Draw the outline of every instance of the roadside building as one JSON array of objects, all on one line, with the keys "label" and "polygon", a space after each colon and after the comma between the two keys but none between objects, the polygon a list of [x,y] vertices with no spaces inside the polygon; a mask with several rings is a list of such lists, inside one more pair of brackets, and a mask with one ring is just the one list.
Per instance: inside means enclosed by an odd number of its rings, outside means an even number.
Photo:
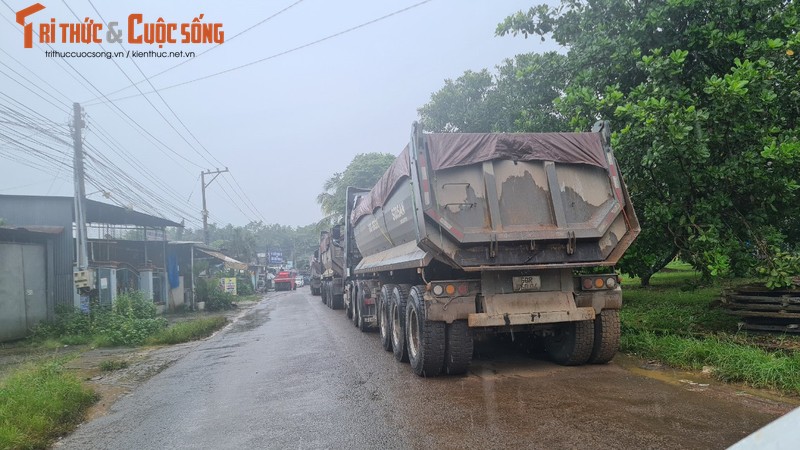
[{"label": "roadside building", "polygon": [[[76,252],[73,197],[0,195],[0,319],[0,341],[23,337],[29,328],[40,320],[53,318],[57,306],[88,308],[88,298],[80,296],[75,288],[73,278]],[[96,270],[95,285],[101,304],[111,304],[119,292],[138,290],[157,303],[164,304],[168,301],[169,289],[166,227],[181,227],[177,222],[92,200],[87,200],[86,213],[89,267]]]}]

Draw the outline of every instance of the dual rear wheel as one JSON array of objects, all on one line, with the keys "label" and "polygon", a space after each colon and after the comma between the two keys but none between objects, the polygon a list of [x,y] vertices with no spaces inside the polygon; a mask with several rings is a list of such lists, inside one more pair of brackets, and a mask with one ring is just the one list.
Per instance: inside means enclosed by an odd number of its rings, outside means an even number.
[{"label": "dual rear wheel", "polygon": [[545,348],[550,357],[558,364],[571,366],[589,363],[596,364],[604,364],[610,362],[618,350],[620,338],[620,323],[618,310],[603,310],[594,320],[573,322],[561,325],[552,336],[548,336],[545,341]]},{"label": "dual rear wheel", "polygon": [[[449,324],[436,321],[427,321],[424,299],[425,286],[387,284],[382,287],[377,303],[378,322],[382,347],[393,354],[397,361],[410,363],[414,372],[419,376],[430,377],[441,374],[456,375],[466,373],[471,363],[473,352],[472,334],[465,320],[459,320]],[[545,346],[548,353],[555,362],[562,365],[601,364],[609,363],[618,350],[620,335],[619,311],[615,310],[603,310],[594,320],[573,322],[560,325],[554,334],[545,339]],[[353,321],[358,325],[357,310]]]},{"label": "dual rear wheel", "polygon": [[455,321],[451,324],[437,321],[427,321],[423,296],[425,291],[425,286],[393,285],[390,296],[387,291],[388,302],[384,310],[385,326],[381,327],[382,336],[385,332],[390,338],[388,343],[397,360],[403,362],[408,361],[416,374],[425,377],[432,377],[443,373],[451,375],[463,374],[467,371],[471,362],[473,350],[472,335],[465,321]]}]

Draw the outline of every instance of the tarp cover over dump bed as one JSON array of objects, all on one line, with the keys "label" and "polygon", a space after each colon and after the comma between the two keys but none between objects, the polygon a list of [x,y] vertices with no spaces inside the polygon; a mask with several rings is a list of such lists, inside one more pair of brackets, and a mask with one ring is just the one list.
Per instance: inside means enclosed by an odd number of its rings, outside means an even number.
[{"label": "tarp cover over dump bed", "polygon": [[[548,161],[577,164],[586,164],[603,168],[608,168],[604,152],[601,133],[583,132],[585,133],[437,133],[424,135],[429,152],[431,165],[434,170],[458,167],[498,159],[518,161]],[[376,208],[383,206],[395,188],[404,177],[410,176],[409,147],[407,146],[367,195],[361,198],[352,212],[351,223],[356,224],[361,217],[371,214]]]}]

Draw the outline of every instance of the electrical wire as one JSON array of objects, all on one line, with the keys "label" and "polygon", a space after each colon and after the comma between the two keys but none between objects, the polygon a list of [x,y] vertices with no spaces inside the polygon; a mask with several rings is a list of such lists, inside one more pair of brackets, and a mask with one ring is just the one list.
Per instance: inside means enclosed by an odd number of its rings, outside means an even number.
[{"label": "electrical wire", "polygon": [[[189,80],[160,88],[159,91],[171,89],[212,78],[229,73],[280,57],[312,46],[357,30],[418,7],[430,2],[434,0],[425,0],[417,3],[344,30],[302,45],[247,63],[224,70]],[[137,94],[109,99],[105,101],[119,101],[139,97],[141,94],[145,96],[155,92],[149,91],[138,95]],[[100,99],[88,103],[88,105],[103,103]]]},{"label": "electrical wire", "polygon": [[[304,0],[298,0],[293,3],[251,26],[230,37],[225,38],[225,44],[228,44],[236,38],[252,30],[287,11],[302,2]],[[192,59],[187,59],[177,64],[150,76],[150,79],[155,78],[190,62],[194,61],[201,56],[220,47],[223,44],[216,44],[210,48],[196,55]],[[118,89],[107,94],[109,96],[119,93],[146,81],[147,77],[133,84]],[[100,97],[95,97],[95,98],[88,100],[87,103],[98,99]],[[97,10],[92,3],[91,0],[89,2],[97,13]]]}]

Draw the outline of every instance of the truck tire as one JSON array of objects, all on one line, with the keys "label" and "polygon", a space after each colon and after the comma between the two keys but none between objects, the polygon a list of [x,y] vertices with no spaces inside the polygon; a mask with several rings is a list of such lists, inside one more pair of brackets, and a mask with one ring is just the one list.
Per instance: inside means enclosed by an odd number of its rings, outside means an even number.
[{"label": "truck tire", "polygon": [[[351,320],[353,311],[352,310],[353,306],[352,293],[352,286],[349,282],[348,285],[349,289],[350,288],[348,292],[348,303],[344,304],[344,307],[346,311],[346,317]],[[343,299],[343,304],[344,302],[344,297]]]},{"label": "truck tire", "polygon": [[380,339],[382,347],[387,351],[392,351],[391,328],[391,323],[388,312],[391,301],[392,291],[396,286],[393,284],[384,284],[381,289],[377,307],[377,317],[380,334]]},{"label": "truck tire", "polygon": [[321,301],[323,304],[327,304],[327,293],[326,284],[327,283],[323,282],[320,287],[321,295]]},{"label": "truck tire", "polygon": [[409,362],[406,341],[406,306],[410,285],[397,285],[393,288],[392,292],[389,310],[389,316],[391,320],[391,338],[393,355],[398,362]]},{"label": "truck tire", "polygon": [[619,348],[620,336],[620,319],[618,310],[603,310],[600,315],[597,315],[594,322],[594,338],[593,349],[588,362],[595,364],[605,364],[612,360]]},{"label": "truck tire", "polygon": [[358,328],[359,303],[360,290],[358,287],[357,283],[354,283],[354,288],[351,294],[351,299],[352,315],[351,319],[354,326]]},{"label": "truck tire", "polygon": [[369,331],[369,327],[365,322],[363,313],[364,307],[364,296],[365,288],[359,288],[359,294],[357,302],[357,313],[355,322],[358,329],[363,333]]},{"label": "truck tire", "polygon": [[466,320],[458,320],[446,326],[446,341],[444,361],[444,372],[449,375],[459,375],[467,372],[471,363],[473,352],[473,343],[472,334]]},{"label": "truck tire", "polygon": [[331,308],[335,310],[339,310],[343,308],[343,295],[341,294],[334,294],[330,297],[332,297],[331,304]]},{"label": "truck tire", "polygon": [[594,338],[594,320],[586,320],[566,323],[561,325],[556,332],[554,336],[548,336],[545,343],[547,352],[553,361],[559,364],[569,366],[581,365],[587,363],[592,353]]},{"label": "truck tire", "polygon": [[444,364],[445,354],[445,346],[446,326],[445,322],[426,320],[423,296],[426,286],[416,286],[411,289],[406,308],[406,341],[408,349],[408,358],[414,372],[419,376],[428,377],[438,376],[441,372]]}]

